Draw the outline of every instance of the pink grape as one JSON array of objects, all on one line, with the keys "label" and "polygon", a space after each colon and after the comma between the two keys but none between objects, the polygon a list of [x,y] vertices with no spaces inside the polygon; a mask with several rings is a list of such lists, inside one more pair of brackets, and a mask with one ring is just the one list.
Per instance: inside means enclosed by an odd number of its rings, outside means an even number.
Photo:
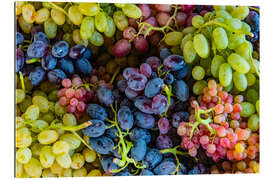
[{"label": "pink grape", "polygon": [[192,11],[195,6],[193,5],[181,5],[181,10],[184,12],[188,13]]},{"label": "pink grape", "polygon": [[133,44],[136,50],[140,51],[141,52],[147,52],[149,48],[148,41],[141,35],[140,35],[134,39]]},{"label": "pink grape", "polygon": [[[157,21],[155,17],[152,16],[150,17],[144,21],[142,22],[145,22],[155,27],[159,25],[158,24]],[[142,32],[145,36],[146,34],[146,32],[149,27],[148,25],[145,25]],[[150,33],[146,35],[150,36],[156,31],[153,30],[149,32]]]},{"label": "pink grape", "polygon": [[219,126],[216,130],[217,134],[219,137],[223,137],[226,136],[226,130],[223,126]]},{"label": "pink grape", "polygon": [[75,95],[74,93],[75,98],[80,99],[83,97],[83,93],[81,89],[77,89],[76,91],[75,89]]},{"label": "pink grape", "polygon": [[200,143],[203,145],[205,145],[209,143],[209,137],[205,135],[203,136],[201,136],[200,139]]},{"label": "pink grape", "polygon": [[66,88],[70,88],[72,84],[71,80],[67,78],[62,81],[62,86]]},{"label": "pink grape", "polygon": [[73,88],[68,88],[65,92],[66,97],[68,98],[72,98],[74,96],[75,92]]},{"label": "pink grape", "polygon": [[228,148],[230,146],[230,142],[228,138],[224,137],[220,139],[220,145],[225,148]]},{"label": "pink grape", "polygon": [[130,26],[126,28],[125,28],[123,32],[123,35],[124,39],[130,40],[133,41],[133,39],[134,39],[137,32],[135,28]]},{"label": "pink grape", "polygon": [[178,126],[177,130],[177,134],[180,136],[184,136],[186,133],[186,127],[183,125],[179,125],[181,126]]},{"label": "pink grape", "polygon": [[[160,26],[165,26],[167,23],[170,17],[170,14],[169,13],[161,12],[157,14],[156,17],[157,21]],[[174,22],[172,21],[170,21],[170,25],[173,25]]]},{"label": "pink grape", "polygon": [[78,102],[78,101],[76,98],[72,98],[70,101],[70,105],[75,106],[77,106]]},{"label": "pink grape", "polygon": [[207,152],[211,154],[215,153],[216,149],[216,148],[215,144],[208,144],[207,147]]},{"label": "pink grape", "polygon": [[131,49],[131,44],[128,40],[124,39],[122,39],[118,41],[117,42],[114,46],[112,51],[114,56],[119,57],[123,57],[129,54],[129,53]]},{"label": "pink grape", "polygon": [[59,101],[60,105],[65,106],[69,104],[69,99],[67,97],[63,96],[61,97],[60,97]]},{"label": "pink grape", "polygon": [[170,12],[171,10],[171,5],[169,4],[154,4],[153,3],[152,8],[159,12]]},{"label": "pink grape", "polygon": [[156,71],[159,66],[161,65],[161,61],[158,57],[154,56],[151,56],[146,59],[146,63],[150,65],[153,71]]},{"label": "pink grape", "polygon": [[141,9],[142,13],[142,16],[143,20],[144,20],[150,17],[151,13],[151,9],[150,9],[149,5],[145,4],[140,4],[137,6]]},{"label": "pink grape", "polygon": [[140,72],[146,76],[148,78],[151,76],[152,72],[151,66],[149,64],[145,63],[144,63],[140,65]]},{"label": "pink grape", "polygon": [[74,75],[72,78],[72,83],[74,86],[78,86],[82,84],[83,83],[81,79],[78,75]]},{"label": "pink grape", "polygon": [[65,88],[63,88],[59,90],[58,93],[58,97],[66,96],[65,95],[65,91],[68,89]]},{"label": "pink grape", "polygon": [[66,108],[69,113],[74,113],[76,111],[76,107],[71,105],[68,105]]},{"label": "pink grape", "polygon": [[79,112],[84,112],[86,107],[86,105],[83,101],[79,101],[76,107]]},{"label": "pink grape", "polygon": [[193,148],[189,149],[189,151],[188,151],[190,156],[193,157],[195,157],[197,154],[197,148],[195,147],[191,147]]},{"label": "pink grape", "polygon": [[[161,39],[161,35],[160,32],[156,32],[158,31],[155,32],[150,36],[147,37],[149,43],[154,46],[158,45],[158,43],[159,43]],[[151,50],[153,49],[152,47]]]},{"label": "pink grape", "polygon": [[128,21],[129,26],[130,26],[136,29],[138,28],[138,23],[137,25],[138,20],[133,18],[129,18]]}]

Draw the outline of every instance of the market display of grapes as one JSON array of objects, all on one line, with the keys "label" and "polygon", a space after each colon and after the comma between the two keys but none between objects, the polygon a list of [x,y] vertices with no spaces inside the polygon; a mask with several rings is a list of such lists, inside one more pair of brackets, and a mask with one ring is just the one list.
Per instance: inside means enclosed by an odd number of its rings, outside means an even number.
[{"label": "market display of grapes", "polygon": [[253,6],[226,6],[158,4],[126,4],[59,2],[39,2],[21,1],[16,3],[16,46],[15,64],[16,82],[16,138],[15,145],[16,177],[24,178],[33,177],[74,177],[97,176],[135,176],[196,174],[259,173],[260,135],[259,85],[260,79],[260,68],[259,34],[260,8]]}]

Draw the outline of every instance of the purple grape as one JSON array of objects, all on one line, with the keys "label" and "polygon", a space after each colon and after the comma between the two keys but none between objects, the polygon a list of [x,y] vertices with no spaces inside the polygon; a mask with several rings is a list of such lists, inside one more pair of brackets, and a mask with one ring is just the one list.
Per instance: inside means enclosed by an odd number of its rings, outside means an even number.
[{"label": "purple grape", "polygon": [[189,89],[186,83],[182,80],[178,80],[174,82],[173,85],[173,93],[176,95],[177,99],[183,102],[188,100],[189,96]]},{"label": "purple grape", "polygon": [[248,16],[246,17],[245,21],[250,25],[252,33],[253,32],[259,32],[260,26],[260,17],[258,13],[254,11],[250,11]]},{"label": "purple grape", "polygon": [[151,66],[149,64],[145,63],[144,63],[140,65],[140,73],[144,75],[148,78],[151,76],[152,72]]},{"label": "purple grape", "polygon": [[160,118],[158,122],[158,127],[161,134],[167,134],[169,130],[170,126],[170,124],[167,118],[163,117],[164,118]]},{"label": "purple grape", "polygon": [[85,135],[89,136],[90,137],[98,137],[104,134],[105,130],[105,125],[103,121],[95,119],[91,119],[91,122],[92,124],[86,128],[82,129],[82,133]]},{"label": "purple grape", "polygon": [[76,72],[80,74],[80,75],[89,76],[90,76],[93,70],[91,63],[86,59],[82,58],[80,59],[79,59],[75,62],[75,66]]},{"label": "purple grape", "polygon": [[124,39],[120,39],[122,40],[117,41],[114,46],[112,52],[115,57],[123,57],[128,55],[131,49],[131,44],[128,40]]},{"label": "purple grape", "polygon": [[138,69],[137,68],[133,68],[130,67],[126,68],[125,68],[123,72],[123,77],[126,79],[124,80],[128,80],[132,75],[139,73]]},{"label": "purple grape", "polygon": [[42,32],[39,32],[35,33],[34,37],[34,41],[41,41],[47,45],[51,42],[50,41],[46,34]]},{"label": "purple grape", "polygon": [[89,144],[93,150],[101,154],[111,154],[109,153],[113,150],[114,144],[114,142],[110,138],[103,136],[101,136],[96,138],[92,138],[89,140]]},{"label": "purple grape", "polygon": [[122,92],[126,92],[125,91],[127,87],[127,81],[124,79],[119,81],[118,80],[117,85],[118,89]]},{"label": "purple grape", "polygon": [[146,144],[145,140],[144,140],[140,138],[141,139],[137,139],[134,143],[131,149],[131,158],[132,158],[137,161],[142,161],[144,159],[146,152]]},{"label": "purple grape", "polygon": [[176,167],[175,163],[169,160],[164,160],[152,171],[157,175],[173,175],[171,174],[175,171]]},{"label": "purple grape", "polygon": [[174,80],[174,76],[170,73],[166,74],[166,76],[164,78],[165,83],[169,85],[173,84]]},{"label": "purple grape", "polygon": [[164,82],[163,80],[159,78],[154,78],[156,79],[151,79],[146,85],[145,90],[144,88],[144,93],[146,97],[151,98],[158,94],[158,92],[159,94],[162,88],[163,88]]},{"label": "purple grape", "polygon": [[22,69],[24,65],[24,60],[25,62],[24,58],[24,54],[23,51],[19,48],[17,48],[16,51],[16,62],[15,66],[16,68],[15,69],[16,73],[20,71]]},{"label": "purple grape", "polygon": [[147,52],[149,48],[148,42],[144,37],[143,35],[140,35],[134,39],[133,44],[136,50],[143,53]]},{"label": "purple grape", "polygon": [[140,176],[149,176],[154,175],[153,172],[147,169],[143,169],[140,174]]},{"label": "purple grape", "polygon": [[133,128],[130,132],[129,138],[134,142],[138,139],[142,139],[147,143],[149,143],[151,140],[151,136],[150,132],[146,129],[141,129],[143,128],[134,127],[136,128]]},{"label": "purple grape", "polygon": [[47,47],[45,43],[41,41],[35,41],[31,44],[30,45],[27,50],[27,54],[29,58],[40,58],[44,56],[45,55],[46,47]]},{"label": "purple grape", "polygon": [[73,75],[75,72],[75,70],[73,62],[69,59],[65,57],[65,58],[60,59],[57,64],[57,67],[62,70],[69,76]]},{"label": "purple grape", "polygon": [[69,56],[69,57],[73,59],[77,59],[82,57],[86,50],[86,47],[84,45],[78,44],[74,46],[70,49]]},{"label": "purple grape", "polygon": [[175,112],[172,116],[172,125],[174,128],[178,128],[178,127],[180,123],[180,122],[184,121],[188,121],[189,119],[189,113],[184,111],[179,111],[181,112]]},{"label": "purple grape", "polygon": [[57,63],[57,59],[53,56],[52,55],[51,53],[47,53],[46,55],[42,57],[41,64],[42,68],[47,71],[52,70],[56,67]]},{"label": "purple grape", "polygon": [[168,48],[162,48],[160,52],[160,57],[163,61],[165,59],[172,54],[169,50]]},{"label": "purple grape", "polygon": [[161,65],[161,61],[158,57],[154,56],[152,56],[146,59],[146,63],[150,65],[153,71],[157,71],[157,68]]},{"label": "purple grape", "polygon": [[145,164],[147,169],[151,170],[157,165],[161,162],[162,158],[162,155],[158,149],[148,149],[148,150],[143,161],[143,164]]},{"label": "purple grape", "polygon": [[153,99],[152,104],[152,109],[153,113],[159,115],[165,112],[165,111],[167,107],[168,101],[167,103],[167,98],[164,96],[160,94],[156,95]]},{"label": "purple grape", "polygon": [[134,120],[133,115],[130,109],[126,106],[122,106],[119,110],[117,115],[117,119],[120,127],[121,129],[128,130],[132,128],[134,123]]},{"label": "purple grape", "polygon": [[118,102],[121,102],[122,97],[123,98],[122,94],[119,89],[114,89],[112,92],[115,100]]},{"label": "purple grape", "polygon": [[113,157],[109,156],[103,156],[101,160],[101,164],[104,171],[105,172],[109,174],[116,174],[109,171],[114,170],[115,170],[119,169],[119,165],[118,167],[113,161]]},{"label": "purple grape", "polygon": [[19,32],[16,32],[16,45],[18,45],[22,44],[24,40],[24,36]]},{"label": "purple grape", "polygon": [[143,96],[140,96],[136,98],[135,101],[134,105],[141,111],[148,114],[152,114],[154,113],[152,109],[152,101]]},{"label": "purple grape", "polygon": [[155,119],[152,115],[140,112],[141,111],[137,111],[135,114],[135,124],[140,127],[146,129],[150,129],[154,128],[155,120]]},{"label": "purple grape", "polygon": [[39,66],[37,67],[35,67],[33,71],[29,74],[29,80],[30,80],[32,85],[36,86],[38,85],[44,80],[46,72],[45,74],[45,71]]},{"label": "purple grape", "polygon": [[69,46],[67,42],[65,41],[58,41],[57,44],[56,42],[52,48],[52,55],[58,58],[62,58],[66,56],[68,54]]},{"label": "purple grape", "polygon": [[114,99],[112,92],[109,88],[102,86],[100,86],[97,90],[97,96],[99,100],[99,102],[106,105],[107,106],[111,105],[112,103],[113,105]]},{"label": "purple grape", "polygon": [[164,149],[172,148],[173,147],[173,143],[170,137],[166,135],[161,135],[157,137],[156,142],[156,147],[161,150]]},{"label": "purple grape", "polygon": [[141,92],[135,91],[133,90],[128,87],[125,89],[125,95],[126,95],[128,99],[132,100],[137,97],[140,93]]},{"label": "purple grape", "polygon": [[168,56],[165,60],[164,58],[164,63],[163,63],[165,67],[166,67],[170,70],[172,71],[176,71],[181,69],[185,66],[185,62],[183,57],[178,55],[172,55]]},{"label": "purple grape", "polygon": [[135,91],[142,91],[144,89],[147,82],[147,78],[142,74],[137,73],[132,75],[131,75],[129,79],[128,80],[128,87],[131,89]]},{"label": "purple grape", "polygon": [[132,103],[129,99],[125,98],[121,101],[120,106],[120,107],[123,106],[128,106],[129,108],[133,108],[134,106],[133,105],[133,101]]},{"label": "purple grape", "polygon": [[101,106],[97,104],[88,104],[86,110],[87,115],[91,118],[93,119],[97,119],[103,121],[107,118],[107,113],[105,109]]},{"label": "purple grape", "polygon": [[48,80],[53,83],[58,84],[62,82],[62,80],[66,78],[66,74],[61,70],[59,69],[55,69],[48,72]]}]

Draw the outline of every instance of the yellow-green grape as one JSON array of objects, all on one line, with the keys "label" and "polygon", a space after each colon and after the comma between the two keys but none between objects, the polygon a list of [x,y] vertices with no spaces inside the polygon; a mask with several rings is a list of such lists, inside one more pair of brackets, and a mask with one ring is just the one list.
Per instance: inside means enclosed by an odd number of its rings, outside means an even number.
[{"label": "yellow-green grape", "polygon": [[121,3],[114,3],[115,6],[119,8],[124,8],[126,5],[127,4]]},{"label": "yellow-green grape", "polygon": [[246,41],[242,43],[239,47],[235,49],[236,53],[238,54],[247,60],[250,58],[250,50],[252,55],[253,47],[253,45],[248,41]]},{"label": "yellow-green grape", "polygon": [[32,131],[36,133],[38,133],[49,127],[48,123],[46,121],[40,120],[36,120],[33,122],[33,126],[35,126],[31,128]]},{"label": "yellow-green grape", "polygon": [[75,126],[77,123],[76,117],[71,113],[66,113],[63,117],[62,121],[63,119],[63,124],[66,126]]},{"label": "yellow-green grape", "polygon": [[259,95],[258,91],[252,88],[250,90],[249,88],[247,92],[246,93],[246,101],[250,102],[255,105],[257,100],[259,99]]},{"label": "yellow-green grape", "polygon": [[48,38],[52,39],[56,37],[57,30],[57,26],[52,19],[53,18],[48,18],[44,23],[44,31]]},{"label": "yellow-green grape", "polygon": [[41,176],[42,172],[42,168],[40,163],[37,159],[33,158],[31,158],[29,162],[25,164],[24,165],[24,169],[25,171],[30,177],[35,178],[39,178]]},{"label": "yellow-green grape", "polygon": [[215,14],[212,12],[208,12],[203,16],[204,20],[204,21],[208,21],[213,17],[214,17]]},{"label": "yellow-green grape", "polygon": [[72,162],[69,154],[68,153],[61,155],[57,155],[56,158],[57,163],[63,168],[70,168],[71,164],[71,162]]},{"label": "yellow-green grape", "polygon": [[114,21],[113,21],[112,17],[108,16],[107,17],[107,28],[104,32],[104,35],[109,38],[113,37],[115,33],[116,29]]},{"label": "yellow-green grape", "polygon": [[86,147],[83,151],[83,155],[86,162],[91,163],[95,161],[96,159],[96,155],[95,151],[93,151],[87,148]]},{"label": "yellow-green grape", "polygon": [[31,33],[32,27],[33,29],[33,24],[31,23],[27,23],[21,15],[19,18],[19,25],[23,32],[27,34]]},{"label": "yellow-green grape", "polygon": [[65,22],[65,14],[59,10],[53,8],[51,11],[51,16],[55,23],[60,26],[64,24]]},{"label": "yellow-green grape", "polygon": [[216,17],[219,17],[225,19],[223,20],[229,19],[233,18],[232,17],[226,10],[218,10],[220,11],[216,11]]},{"label": "yellow-green grape", "polygon": [[227,26],[228,24],[229,29],[233,31],[240,30],[242,27],[242,23],[239,19],[233,18],[229,19],[227,19],[226,22]]},{"label": "yellow-green grape", "polygon": [[18,105],[16,105],[16,110],[15,108],[16,114],[16,116],[21,116],[21,111]]},{"label": "yellow-green grape", "polygon": [[218,78],[219,74],[219,69],[221,64],[225,63],[225,61],[223,57],[219,55],[215,55],[212,61],[211,62],[211,69],[210,67],[212,75],[216,78]]},{"label": "yellow-green grape", "polygon": [[217,49],[221,49],[222,50],[227,48],[228,44],[228,38],[226,32],[223,28],[220,27],[216,27],[218,28],[215,28],[212,35],[216,46],[217,46]]},{"label": "yellow-green grape", "polygon": [[102,176],[101,172],[99,171],[101,170],[95,169],[92,170],[86,175],[90,177],[93,176]]},{"label": "yellow-green grape", "polygon": [[40,9],[36,12],[36,16],[35,21],[37,24],[41,24],[43,23],[49,18],[50,14],[49,10],[46,8],[42,8]]},{"label": "yellow-green grape", "polygon": [[194,33],[196,30],[197,29],[192,26],[190,26],[185,28],[182,30],[182,33],[185,35],[190,33]]},{"label": "yellow-green grape", "polygon": [[192,26],[196,28],[198,28],[202,25],[204,24],[204,18],[202,16],[198,15],[197,15],[193,17],[192,20]]},{"label": "yellow-green grape", "polygon": [[140,8],[133,4],[126,4],[122,9],[123,12],[127,17],[137,19],[141,17],[142,16],[142,12]]},{"label": "yellow-green grape", "polygon": [[90,42],[92,44],[96,46],[102,46],[104,44],[104,40],[102,34],[95,30],[91,37],[88,39]]},{"label": "yellow-green grape", "polygon": [[252,130],[253,131],[257,131],[259,128],[259,117],[255,114],[253,114],[253,115],[249,117],[248,122],[248,128]]},{"label": "yellow-green grape", "polygon": [[204,69],[200,66],[195,66],[192,70],[192,77],[196,80],[202,80],[204,78],[205,74],[205,73]]},{"label": "yellow-green grape", "polygon": [[24,126],[24,121],[21,117],[17,116],[16,117],[16,129],[20,128]]},{"label": "yellow-green grape", "polygon": [[193,42],[190,40],[186,42],[184,46],[183,51],[184,59],[186,63],[192,63],[195,59],[197,54],[194,48]]},{"label": "yellow-green grape", "polygon": [[32,144],[31,147],[32,155],[35,156],[40,156],[41,149],[45,146],[37,142],[36,142]]},{"label": "yellow-green grape", "polygon": [[234,9],[233,10],[231,13],[232,17],[235,18],[240,19],[238,20],[243,20],[248,16],[249,12],[249,8],[246,6],[239,6]]},{"label": "yellow-green grape", "polygon": [[23,128],[16,129],[16,147],[18,148],[22,148],[27,147],[31,145],[32,141],[31,133],[29,129],[25,127],[21,127]]},{"label": "yellow-green grape", "polygon": [[38,106],[38,107],[40,111],[41,112],[45,113],[49,111],[49,106],[47,98],[40,96],[34,96],[32,99],[32,103],[37,106]]},{"label": "yellow-green grape", "polygon": [[31,96],[27,95],[26,95],[25,99],[19,104],[18,105],[22,113],[23,112],[24,113],[31,104],[32,106],[32,100]]},{"label": "yellow-green grape", "polygon": [[15,4],[16,11],[16,15],[20,15],[22,12],[22,6],[26,3],[23,1],[16,1]]},{"label": "yellow-green grape", "polygon": [[256,110],[259,115],[260,113],[260,100],[257,100],[256,103]]},{"label": "yellow-green grape", "polygon": [[38,141],[42,144],[50,144],[54,142],[58,139],[59,135],[58,134],[55,130],[46,130],[42,131],[42,132],[38,134]]},{"label": "yellow-green grape", "polygon": [[83,177],[87,176],[87,172],[86,168],[82,167],[83,168],[73,170],[73,177]]},{"label": "yellow-green grape", "polygon": [[242,21],[242,25],[241,30],[242,30],[244,34],[249,34],[251,32],[251,28],[247,23],[243,22]]},{"label": "yellow-green grape", "polygon": [[40,157],[40,162],[43,168],[50,168],[53,164],[55,160],[55,155],[53,153],[52,147],[50,146],[44,146],[43,148],[42,146],[42,150],[41,148],[39,159]]},{"label": "yellow-green grape", "polygon": [[16,89],[16,104],[18,104],[22,102],[23,102],[23,101],[25,98],[25,94],[24,90],[20,89]]},{"label": "yellow-green grape", "polygon": [[184,36],[181,41],[181,45],[180,46],[182,50],[183,50],[186,43],[186,42],[191,41],[192,41],[193,37],[193,34],[191,33],[189,33],[185,35]]},{"label": "yellow-green grape", "polygon": [[77,29],[73,31],[72,35],[73,41],[77,44],[81,44],[87,47],[88,45],[88,40],[87,39],[83,39],[80,33],[80,31],[81,30]]},{"label": "yellow-green grape", "polygon": [[39,117],[39,113],[40,111],[37,105],[31,105],[25,110],[27,111],[23,114],[22,118],[26,120],[35,120]]},{"label": "yellow-green grape", "polygon": [[229,5],[227,6],[226,7],[226,11],[230,12],[231,13],[236,7],[237,6]]},{"label": "yellow-green grape", "polygon": [[66,108],[60,105],[59,101],[55,103],[55,114],[58,115],[64,115],[66,112]]},{"label": "yellow-green grape", "polygon": [[254,85],[256,83],[256,79],[255,75],[251,73],[246,73],[248,74],[245,74],[247,81],[247,85],[250,86]]},{"label": "yellow-green grape", "polygon": [[28,163],[30,160],[32,156],[31,150],[28,148],[21,148],[17,150],[16,153],[16,160],[21,163],[24,164]]},{"label": "yellow-green grape", "polygon": [[116,26],[120,31],[124,31],[125,28],[128,27],[128,19],[122,11],[116,11],[115,13],[114,11],[113,18],[114,22]]},{"label": "yellow-green grape", "polygon": [[226,6],[215,5],[213,6],[215,11],[224,10],[226,10]]},{"label": "yellow-green grape", "polygon": [[95,24],[94,22],[96,29],[100,32],[104,32],[107,28],[108,24],[107,23],[107,18],[105,12],[99,12],[95,17]]},{"label": "yellow-green grape", "polygon": [[53,121],[55,119],[54,114],[55,113],[48,111],[50,112],[40,114],[40,115],[39,119],[43,120],[49,123]]},{"label": "yellow-green grape", "polygon": [[70,149],[69,145],[66,141],[60,140],[56,142],[55,142],[52,147],[53,153],[56,155],[61,155],[66,154],[68,153]]},{"label": "yellow-green grape", "polygon": [[22,15],[24,19],[27,23],[32,23],[36,20],[35,19],[36,14],[34,6],[31,4],[26,4],[22,6]]},{"label": "yellow-green grape", "polygon": [[198,34],[194,36],[193,40],[193,44],[194,48],[198,55],[202,58],[207,58],[209,55],[209,45],[207,40],[203,34]]},{"label": "yellow-green grape", "polygon": [[75,150],[76,149],[80,146],[81,142],[75,135],[71,134],[65,134],[61,136],[60,139],[61,140],[66,141],[68,143],[71,150]]},{"label": "yellow-green grape", "polygon": [[[60,129],[56,129],[56,131],[60,137],[62,135],[66,132],[64,130]],[[63,123],[59,122],[54,125],[61,127],[62,125],[63,127]]]},{"label": "yellow-green grape", "polygon": [[182,52],[179,46],[180,45],[175,45],[177,46],[172,46],[174,47],[170,48],[170,51],[174,54],[181,54]]},{"label": "yellow-green grape", "polygon": [[[54,113],[55,111],[55,102],[53,102],[49,101],[49,112]],[[54,114],[53,113],[53,115],[54,115]]]},{"label": "yellow-green grape", "polygon": [[32,93],[32,97],[37,96],[41,96],[47,98],[47,94],[44,92],[40,90],[36,90]]},{"label": "yellow-green grape", "polygon": [[228,58],[227,60],[231,67],[236,71],[240,73],[246,74],[245,73],[249,72],[250,68],[250,66],[248,62],[242,57],[236,53],[232,53]]},{"label": "yellow-green grape", "polygon": [[230,65],[226,63],[224,63],[220,65],[219,72],[219,80],[222,86],[227,87],[225,86],[229,86],[232,81],[232,69]]},{"label": "yellow-green grape", "polygon": [[196,81],[193,86],[193,93],[197,95],[201,95],[203,92],[203,90],[206,86],[207,88],[207,82],[204,80],[198,80],[200,81]]},{"label": "yellow-green grape", "polygon": [[84,15],[89,16],[93,16],[98,15],[96,14],[100,11],[99,6],[97,3],[79,3],[79,4],[78,8],[80,12]]},{"label": "yellow-green grape", "polygon": [[66,168],[64,169],[63,169],[59,175],[59,177],[72,177],[72,169],[70,168]]},{"label": "yellow-green grape", "polygon": [[245,74],[237,72],[234,72],[233,75],[233,79],[234,85],[238,91],[242,91],[241,92],[246,90],[247,88],[248,83],[246,78]]},{"label": "yellow-green grape", "polygon": [[55,101],[59,100],[58,94],[58,90],[54,90],[50,92],[48,96],[48,100],[51,101],[57,102]]},{"label": "yellow-green grape", "polygon": [[69,18],[73,24],[78,25],[80,25],[82,21],[83,17],[83,16],[79,10],[78,6],[76,5],[74,5],[70,7],[68,11]]},{"label": "yellow-green grape", "polygon": [[241,103],[242,111],[240,113],[241,117],[249,117],[253,114],[255,113],[255,108],[253,104],[248,102],[243,102]]},{"label": "yellow-green grape", "polygon": [[[94,18],[92,17],[84,17],[82,21],[82,23],[80,29],[80,34],[83,39],[87,39],[91,37],[93,34],[95,30],[95,25]],[[74,41],[76,42],[75,39]]]},{"label": "yellow-green grape", "polygon": [[48,178],[57,177],[57,175],[53,173],[52,172],[50,169],[44,169],[42,172],[42,177],[44,178]]},{"label": "yellow-green grape", "polygon": [[83,155],[79,153],[74,153],[71,157],[72,162],[71,164],[71,168],[74,169],[78,169],[82,168],[85,162],[85,159]]},{"label": "yellow-green grape", "polygon": [[259,71],[260,71],[260,61],[256,60],[258,59],[253,59],[253,60],[255,67],[254,66],[251,66],[250,71],[250,73],[255,73],[256,72],[255,68]]},{"label": "yellow-green grape", "polygon": [[54,162],[50,168],[50,169],[52,172],[52,173],[56,174],[60,174],[63,169],[57,162],[58,161],[54,161]]},{"label": "yellow-green grape", "polygon": [[180,45],[181,42],[183,37],[183,33],[179,32],[170,32],[165,35],[165,39],[164,40],[167,45],[172,46]]},{"label": "yellow-green grape", "polygon": [[48,2],[42,2],[42,6],[48,9],[51,9],[52,7],[50,3]]},{"label": "yellow-green grape", "polygon": [[229,37],[229,39],[228,48],[232,49],[236,49],[237,48],[242,44],[244,43],[245,39],[245,35],[243,34],[231,34]]},{"label": "yellow-green grape", "polygon": [[21,162],[16,161],[16,170],[15,168],[16,175],[15,173],[16,178],[19,178],[23,176],[24,172],[23,164],[19,163]]}]

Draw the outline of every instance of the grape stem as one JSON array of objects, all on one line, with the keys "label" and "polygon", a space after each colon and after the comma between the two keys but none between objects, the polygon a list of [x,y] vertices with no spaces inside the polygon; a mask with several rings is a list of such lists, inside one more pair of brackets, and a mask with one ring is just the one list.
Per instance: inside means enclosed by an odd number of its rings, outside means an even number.
[{"label": "grape stem", "polygon": [[53,8],[58,10],[62,12],[67,16],[69,17],[69,15],[65,10],[54,3],[52,2],[48,2]]},{"label": "grape stem", "polygon": [[19,72],[19,76],[21,84],[21,85],[24,92],[25,90],[24,78],[22,72]]},{"label": "grape stem", "polygon": [[165,92],[167,96],[168,101],[166,109],[163,115],[163,116],[167,116],[167,113],[171,103],[172,90],[172,86],[170,85],[166,86],[168,85],[164,85],[163,88],[163,89]]},{"label": "grape stem", "polygon": [[33,58],[28,60],[27,59],[26,64],[30,64],[38,62],[40,62],[42,61],[38,58]]},{"label": "grape stem", "polygon": [[118,67],[114,73],[110,81],[110,84],[114,84],[113,83],[117,75],[120,71],[120,67]]}]

